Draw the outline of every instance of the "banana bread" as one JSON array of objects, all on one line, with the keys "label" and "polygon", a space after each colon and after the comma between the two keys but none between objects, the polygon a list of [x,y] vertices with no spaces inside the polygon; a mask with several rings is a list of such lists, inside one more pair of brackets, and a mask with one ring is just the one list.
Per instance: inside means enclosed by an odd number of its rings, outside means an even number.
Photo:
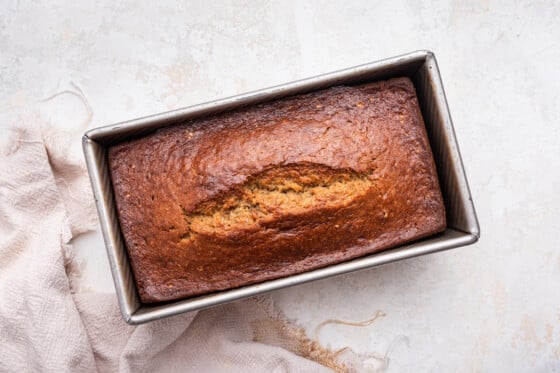
[{"label": "banana bread", "polygon": [[446,224],[444,207],[434,163],[413,85],[407,77],[355,86],[340,86],[211,116],[161,129],[150,135],[115,145],[108,150],[109,162],[119,219],[142,302],[147,303],[172,300],[279,278],[340,262],[406,243],[444,230]]}]

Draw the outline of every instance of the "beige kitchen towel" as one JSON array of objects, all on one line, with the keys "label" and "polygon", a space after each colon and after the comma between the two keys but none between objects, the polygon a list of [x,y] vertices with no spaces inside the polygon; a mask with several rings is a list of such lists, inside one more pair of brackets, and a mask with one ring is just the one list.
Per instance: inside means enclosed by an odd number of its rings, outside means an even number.
[{"label": "beige kitchen towel", "polygon": [[0,371],[13,372],[42,371],[160,372],[313,372],[356,369],[352,362],[355,356],[347,351],[337,354],[308,339],[302,331],[288,324],[276,311],[268,298],[255,298],[203,311],[190,313],[135,327],[125,324],[119,312],[114,294],[72,293],[68,275],[73,263],[71,239],[82,232],[95,228],[94,206],[82,158],[70,152],[79,136],[52,129],[37,116],[22,120],[1,142],[0,161]]}]

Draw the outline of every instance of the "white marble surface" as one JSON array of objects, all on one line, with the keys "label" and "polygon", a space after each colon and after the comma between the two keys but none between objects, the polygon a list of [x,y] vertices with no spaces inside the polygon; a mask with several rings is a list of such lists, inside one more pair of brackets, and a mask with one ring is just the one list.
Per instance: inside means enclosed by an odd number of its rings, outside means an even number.
[{"label": "white marble surface", "polygon": [[[45,103],[37,101],[61,90],[81,88],[93,109],[93,127],[261,88],[418,49],[431,49],[438,59],[481,226],[482,238],[476,245],[280,291],[274,295],[283,311],[311,331],[324,319],[365,320],[381,309],[386,315],[369,327],[327,326],[319,334],[320,341],[333,347],[350,346],[359,352],[390,357],[389,372],[560,372],[560,256],[559,231],[560,139],[559,113],[560,92],[560,3],[556,1],[396,1],[292,2],[92,1],[7,1],[0,3],[0,132],[29,115],[37,115],[57,126],[76,130],[76,155],[80,152],[79,136],[88,112],[74,96],[64,95]],[[79,291],[113,291],[101,237],[97,232],[76,239],[76,248],[83,275]]]}]

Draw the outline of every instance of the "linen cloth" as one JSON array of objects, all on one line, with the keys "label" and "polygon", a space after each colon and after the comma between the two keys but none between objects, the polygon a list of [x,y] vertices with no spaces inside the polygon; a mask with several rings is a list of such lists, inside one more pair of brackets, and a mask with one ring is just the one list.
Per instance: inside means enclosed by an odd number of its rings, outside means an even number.
[{"label": "linen cloth", "polygon": [[72,238],[97,226],[94,205],[83,159],[70,151],[81,134],[64,132],[45,124],[38,114],[18,124],[0,144],[0,371],[15,372],[38,371],[99,371],[140,372],[144,371],[183,372],[314,372],[331,371],[326,366],[338,371],[354,370],[359,359],[349,349],[337,354],[308,339],[302,330],[290,325],[275,310],[269,297],[254,298],[198,312],[193,312],[138,326],[129,326],[122,320],[114,294],[72,293],[73,255]]}]

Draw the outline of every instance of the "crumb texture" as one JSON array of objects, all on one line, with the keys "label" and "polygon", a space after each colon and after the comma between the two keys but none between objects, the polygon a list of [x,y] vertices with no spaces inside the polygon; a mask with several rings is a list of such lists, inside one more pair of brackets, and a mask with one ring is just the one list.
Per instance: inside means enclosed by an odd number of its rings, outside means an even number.
[{"label": "crumb texture", "polygon": [[194,234],[225,236],[243,232],[260,230],[288,216],[301,216],[318,209],[331,210],[348,206],[357,198],[366,194],[373,184],[371,177],[372,171],[360,173],[350,170],[339,170],[318,164],[294,164],[285,166],[274,167],[249,178],[247,182],[233,189],[227,194],[203,203],[191,213],[183,211],[189,228],[186,236],[191,240]]}]

